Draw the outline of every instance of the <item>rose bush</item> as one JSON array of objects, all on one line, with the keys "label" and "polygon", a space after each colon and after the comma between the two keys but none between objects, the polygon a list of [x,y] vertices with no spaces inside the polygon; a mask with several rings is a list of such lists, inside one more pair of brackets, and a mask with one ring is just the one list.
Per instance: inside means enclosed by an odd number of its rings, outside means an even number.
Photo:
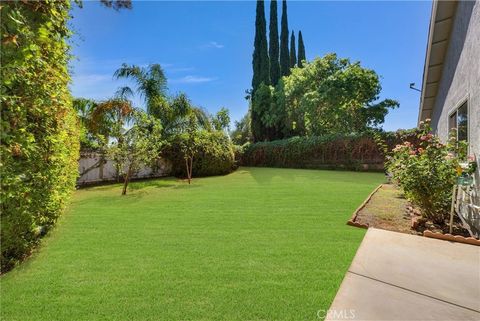
[{"label": "rose bush", "polygon": [[460,161],[464,154],[464,144],[456,142],[452,137],[446,144],[441,143],[438,137],[432,134],[429,120],[421,123],[417,135],[418,139],[415,143],[407,142],[397,145],[387,157],[386,164],[387,169],[392,173],[394,179],[404,191],[406,198],[419,207],[424,217],[436,223],[443,223],[450,210],[453,185],[455,184]]}]

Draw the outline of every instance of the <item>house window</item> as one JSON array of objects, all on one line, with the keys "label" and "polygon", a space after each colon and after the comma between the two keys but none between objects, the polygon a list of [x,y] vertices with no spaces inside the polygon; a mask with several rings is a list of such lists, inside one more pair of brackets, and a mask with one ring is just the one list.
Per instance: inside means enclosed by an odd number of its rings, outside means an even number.
[{"label": "house window", "polygon": [[456,129],[456,137],[458,141],[468,141],[468,110],[467,101],[458,108],[449,116],[449,133],[452,129]]}]

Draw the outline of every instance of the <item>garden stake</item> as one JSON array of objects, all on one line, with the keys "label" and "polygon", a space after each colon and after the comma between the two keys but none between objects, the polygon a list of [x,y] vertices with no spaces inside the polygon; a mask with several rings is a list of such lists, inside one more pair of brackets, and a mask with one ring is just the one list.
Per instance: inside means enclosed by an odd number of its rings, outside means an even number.
[{"label": "garden stake", "polygon": [[454,208],[456,197],[457,187],[456,183],[453,187],[452,199],[451,206],[449,228],[449,233],[452,234],[453,228],[453,224]]}]

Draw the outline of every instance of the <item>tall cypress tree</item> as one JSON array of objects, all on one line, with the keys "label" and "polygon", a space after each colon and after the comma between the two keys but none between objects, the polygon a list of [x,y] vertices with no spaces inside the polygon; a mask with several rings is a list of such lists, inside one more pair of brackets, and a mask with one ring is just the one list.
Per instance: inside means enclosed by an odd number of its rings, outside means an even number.
[{"label": "tall cypress tree", "polygon": [[280,44],[280,68],[282,76],[288,76],[290,73],[290,58],[288,42],[289,33],[288,28],[287,7],[286,0],[283,0],[282,5],[281,29]]},{"label": "tall cypress tree", "polygon": [[299,31],[298,38],[298,67],[302,68],[303,66],[303,61],[306,61],[306,57],[305,48],[301,31]]},{"label": "tall cypress tree", "polygon": [[272,85],[276,85],[280,77],[279,51],[278,27],[277,8],[277,0],[271,0],[270,7],[270,13],[269,36],[269,46],[270,68],[270,78]]},{"label": "tall cypress tree", "polygon": [[268,85],[270,84],[270,77],[269,72],[270,64],[268,54],[268,46],[266,34],[266,22],[264,8],[264,0],[257,0],[256,12],[255,33],[254,48],[252,66],[253,64],[253,68],[252,87],[254,93],[261,83]]},{"label": "tall cypress tree", "polygon": [[263,140],[264,138],[264,126],[262,123],[262,116],[265,110],[265,103],[257,94],[257,90],[261,88],[270,88],[261,85],[270,85],[270,63],[268,53],[268,46],[266,34],[266,23],[263,0],[257,0],[256,9],[255,35],[254,46],[253,59],[252,63],[253,67],[252,88],[252,96],[251,125],[254,141]]},{"label": "tall cypress tree", "polygon": [[291,68],[295,67],[297,62],[296,54],[295,37],[293,29],[291,34],[290,49],[290,66]]}]

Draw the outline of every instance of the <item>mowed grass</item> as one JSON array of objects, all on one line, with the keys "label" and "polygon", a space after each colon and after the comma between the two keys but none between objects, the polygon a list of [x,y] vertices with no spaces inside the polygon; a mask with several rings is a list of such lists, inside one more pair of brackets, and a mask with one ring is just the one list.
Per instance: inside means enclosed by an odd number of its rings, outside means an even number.
[{"label": "mowed grass", "polygon": [[349,227],[345,223],[355,209],[384,178],[378,173],[257,168],[241,168],[228,176],[194,179],[192,186],[172,178],[132,183],[128,196],[121,196],[120,184],[78,190],[75,194],[71,206],[37,252],[19,267],[1,277],[1,320],[170,320],[318,320],[317,311],[328,309],[362,239],[365,230]]}]

